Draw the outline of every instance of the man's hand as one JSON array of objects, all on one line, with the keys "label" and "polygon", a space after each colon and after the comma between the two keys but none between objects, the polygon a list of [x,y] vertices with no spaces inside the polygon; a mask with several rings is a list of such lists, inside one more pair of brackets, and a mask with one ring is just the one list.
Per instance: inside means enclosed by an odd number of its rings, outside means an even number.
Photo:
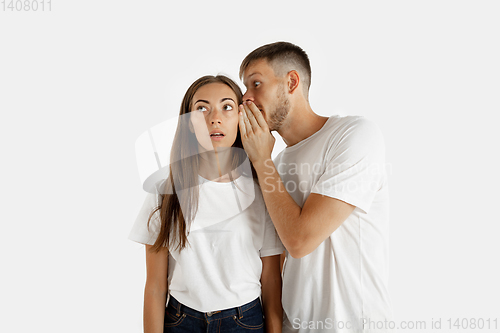
[{"label": "man's hand", "polygon": [[295,258],[301,258],[311,253],[343,223],[356,207],[334,198],[315,193],[310,194],[303,206],[298,206],[287,190],[273,162],[265,164],[267,160],[271,160],[271,152],[275,142],[274,138],[270,133],[269,128],[259,109],[251,101],[239,106],[239,125],[244,148],[253,164],[258,176],[261,189],[265,203],[280,239],[290,255]]},{"label": "man's hand", "polygon": [[247,101],[239,106],[239,124],[242,141],[245,150],[251,162],[257,167],[257,165],[264,165],[265,161],[271,159],[271,153],[275,143],[275,139],[272,135],[266,122],[260,111],[253,102]]}]

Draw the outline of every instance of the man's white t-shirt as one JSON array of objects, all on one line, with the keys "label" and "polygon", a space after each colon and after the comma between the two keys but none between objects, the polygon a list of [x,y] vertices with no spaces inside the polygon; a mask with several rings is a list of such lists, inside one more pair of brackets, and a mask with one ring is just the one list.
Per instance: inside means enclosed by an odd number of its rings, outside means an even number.
[{"label": "man's white t-shirt", "polygon": [[[284,249],[268,213],[258,184],[250,177],[240,176],[232,182],[217,182],[206,180],[200,176],[198,211],[190,227],[188,238],[189,245],[181,251],[175,250],[170,251],[168,267],[168,282],[169,294],[186,306],[202,312],[216,311],[240,306],[254,300],[262,294],[260,281],[262,269],[261,257],[281,254]],[[158,204],[159,194],[147,194],[147,196],[128,238],[139,243],[154,245],[160,229],[159,210],[151,219],[149,232],[147,226],[148,216]]]},{"label": "man's white t-shirt", "polygon": [[299,206],[303,206],[310,193],[316,193],[346,202],[356,207],[347,220],[311,253],[297,260],[287,253],[283,274],[283,303],[284,315],[283,332],[381,332],[385,330],[369,330],[368,322],[372,321],[371,328],[381,327],[378,321],[392,320],[392,309],[387,287],[388,271],[389,198],[385,162],[385,149],[382,135],[377,125],[363,117],[353,116],[331,116],[322,128],[311,136],[290,147],[285,148],[273,161],[287,190]]}]

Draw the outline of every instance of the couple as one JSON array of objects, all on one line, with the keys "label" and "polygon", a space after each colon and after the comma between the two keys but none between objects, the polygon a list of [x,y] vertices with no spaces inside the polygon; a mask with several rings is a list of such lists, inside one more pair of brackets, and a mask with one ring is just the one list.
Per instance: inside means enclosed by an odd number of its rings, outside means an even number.
[{"label": "couple", "polygon": [[[311,73],[308,56],[300,47],[286,42],[277,42],[257,48],[244,59],[240,68],[240,76],[247,90],[244,95],[236,83],[224,76],[205,76],[194,82],[184,96],[172,150],[169,177],[157,185],[157,194],[149,194],[129,235],[129,239],[145,244],[147,277],[144,298],[144,329],[146,333],[163,332],[382,332],[381,326],[392,314],[387,287],[388,261],[388,198],[383,139],[377,125],[362,117],[350,116],[323,117],[314,113],[308,101]],[[271,155],[275,140],[269,131],[277,131],[288,146],[272,161]]]}]

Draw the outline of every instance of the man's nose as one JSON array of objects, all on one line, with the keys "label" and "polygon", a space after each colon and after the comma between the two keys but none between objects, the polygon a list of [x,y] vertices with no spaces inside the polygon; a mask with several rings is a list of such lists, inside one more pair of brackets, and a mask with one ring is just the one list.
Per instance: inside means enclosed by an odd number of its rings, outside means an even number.
[{"label": "man's nose", "polygon": [[245,101],[250,101],[254,102],[254,98],[252,94],[251,94],[247,91],[243,96],[242,100]]}]

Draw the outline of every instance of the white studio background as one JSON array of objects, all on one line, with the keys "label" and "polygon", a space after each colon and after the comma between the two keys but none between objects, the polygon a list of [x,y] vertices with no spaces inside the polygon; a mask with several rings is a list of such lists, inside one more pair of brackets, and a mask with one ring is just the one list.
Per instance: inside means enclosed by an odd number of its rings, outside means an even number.
[{"label": "white studio background", "polygon": [[134,152],[135,139],[149,128],[177,114],[184,91],[200,75],[224,73],[236,80],[241,59],[256,47],[279,40],[294,42],[309,54],[313,71],[310,99],[313,110],[322,115],[363,115],[377,122],[384,133],[390,170],[391,211],[390,288],[396,321],[428,321],[442,317],[444,332],[447,318],[499,318],[499,219],[497,213],[499,194],[498,158],[500,98],[500,3],[496,1],[362,1],[350,2],[282,1],[222,2],[112,1],[51,1],[51,11],[0,10],[0,90],[2,171],[0,175],[2,200],[0,245],[2,255],[0,331],[12,333],[39,330],[54,332],[141,332],[145,261],[144,246],[126,239],[146,194],[141,188]]}]

